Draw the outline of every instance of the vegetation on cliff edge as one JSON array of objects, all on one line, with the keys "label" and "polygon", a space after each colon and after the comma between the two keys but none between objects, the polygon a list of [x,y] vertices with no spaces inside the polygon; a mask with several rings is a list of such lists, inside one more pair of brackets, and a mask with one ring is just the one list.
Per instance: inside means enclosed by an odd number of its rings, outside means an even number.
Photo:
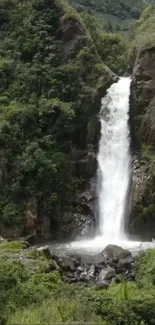
[{"label": "vegetation on cliff edge", "polygon": [[140,54],[143,50],[148,49],[149,49],[155,46],[155,27],[154,23],[155,19],[155,5],[150,5],[145,9],[140,18],[133,27],[130,32],[130,36],[131,44],[129,51],[130,60],[133,62]]}]

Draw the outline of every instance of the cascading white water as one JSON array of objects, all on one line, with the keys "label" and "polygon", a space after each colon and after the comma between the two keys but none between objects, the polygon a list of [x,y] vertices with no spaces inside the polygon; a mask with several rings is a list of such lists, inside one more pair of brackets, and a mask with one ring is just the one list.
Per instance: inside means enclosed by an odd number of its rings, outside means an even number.
[{"label": "cascading white water", "polygon": [[130,157],[129,148],[130,144],[128,122],[129,114],[128,116],[129,106],[130,84],[130,78],[120,78],[118,82],[113,84],[109,89],[106,96],[102,99],[102,103],[100,115],[101,127],[101,137],[99,147],[98,159],[99,167],[99,184],[100,184],[98,193],[99,201],[99,226],[100,234],[112,241],[119,240],[123,237],[123,227],[124,223],[123,220],[125,213],[125,208],[127,192],[130,178]]},{"label": "cascading white water", "polygon": [[100,113],[101,129],[101,136],[99,145],[98,162],[99,167],[98,172],[98,190],[99,212],[99,235],[92,239],[88,240],[75,241],[67,246],[67,249],[96,254],[103,250],[103,248],[109,244],[115,244],[133,251],[155,247],[155,243],[149,242],[130,241],[124,231],[124,221],[127,208],[127,195],[130,178],[131,166],[130,149],[129,151],[130,144],[129,129],[128,125],[129,114],[130,78],[121,77],[118,82],[113,84],[109,89],[106,96],[102,100],[102,104]]}]

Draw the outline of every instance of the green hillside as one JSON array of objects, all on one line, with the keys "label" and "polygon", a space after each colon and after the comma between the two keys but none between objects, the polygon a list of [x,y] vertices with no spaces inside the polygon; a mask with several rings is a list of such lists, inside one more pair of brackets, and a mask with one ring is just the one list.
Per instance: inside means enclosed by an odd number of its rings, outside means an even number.
[{"label": "green hillside", "polygon": [[130,48],[130,58],[134,63],[134,61],[136,57],[142,50],[151,48],[155,46],[155,23],[154,25],[155,19],[155,5],[149,5],[144,11],[140,18],[133,27],[130,32],[131,45]]},{"label": "green hillside", "polygon": [[127,1],[125,0],[121,0],[115,1],[111,0],[105,1],[107,0],[68,0],[70,4],[76,8],[79,12],[84,11],[86,11],[94,15],[95,15],[96,19],[98,23],[101,27],[105,26],[108,29],[112,29],[109,31],[115,31],[119,30],[126,31],[131,27],[135,20],[139,18],[143,10],[153,1],[145,0],[131,0]]},{"label": "green hillside", "polygon": [[[100,99],[107,86],[111,82],[112,72],[103,64],[90,35],[78,14],[62,1],[57,0],[53,1],[47,0],[19,1],[5,0],[0,3],[0,39],[1,43],[0,56],[0,171],[1,178],[0,191],[0,214],[1,234],[7,236],[5,229],[9,229],[9,236],[15,236],[23,230],[27,213],[32,206],[33,214],[38,216],[37,229],[40,234],[45,219],[59,230],[63,224],[62,219],[67,222],[63,212],[66,211],[72,221],[72,211],[77,205],[76,200],[77,186],[72,160],[73,148],[85,149],[88,144],[88,125],[91,118],[100,109]],[[14,226],[19,226],[14,233]]]}]

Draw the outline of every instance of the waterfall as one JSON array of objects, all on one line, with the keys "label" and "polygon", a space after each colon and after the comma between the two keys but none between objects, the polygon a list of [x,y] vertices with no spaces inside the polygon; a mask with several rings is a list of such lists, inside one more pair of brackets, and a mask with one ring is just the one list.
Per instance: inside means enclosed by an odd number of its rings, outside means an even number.
[{"label": "waterfall", "polygon": [[114,244],[129,249],[134,252],[142,249],[154,248],[155,244],[150,242],[131,241],[125,234],[124,228],[126,215],[128,211],[128,190],[130,181],[131,171],[130,142],[129,125],[128,127],[129,111],[130,78],[121,77],[118,82],[113,84],[109,89],[106,96],[102,100],[100,115],[101,129],[101,133],[98,156],[98,195],[99,209],[98,213],[99,217],[99,233],[95,238],[76,241],[71,243],[68,247],[73,250],[92,254],[101,252],[103,248],[110,244]]},{"label": "waterfall", "polygon": [[130,150],[129,152],[130,142],[128,121],[130,86],[130,78],[121,77],[118,82],[113,84],[109,89],[106,96],[102,100],[100,115],[101,127],[101,136],[99,145],[98,162],[99,167],[98,176],[99,221],[99,227],[100,235],[104,238],[108,238],[108,241],[116,241],[121,239],[124,234],[124,221],[126,200],[130,178]]}]

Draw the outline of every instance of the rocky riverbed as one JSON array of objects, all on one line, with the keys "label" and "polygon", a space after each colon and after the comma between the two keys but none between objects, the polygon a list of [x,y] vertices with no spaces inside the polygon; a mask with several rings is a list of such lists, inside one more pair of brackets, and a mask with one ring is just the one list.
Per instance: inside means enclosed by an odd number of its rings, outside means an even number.
[{"label": "rocky riverbed", "polygon": [[[0,247],[0,258],[6,257],[12,260],[19,260],[24,265],[30,269],[32,274],[35,274],[39,269],[41,264],[43,264],[44,272],[49,273],[55,271],[59,272],[61,279],[64,283],[73,284],[84,285],[88,287],[92,287],[95,289],[107,289],[110,284],[115,283],[120,283],[123,281],[134,281],[135,279],[134,267],[138,256],[144,252],[147,247],[147,243],[142,247],[134,251],[123,248],[117,245],[108,245],[99,253],[94,253],[90,254],[90,251],[83,250],[79,251],[66,249],[65,245],[57,245],[51,244],[38,247],[31,244],[25,241],[10,242],[1,238]],[[148,248],[153,247],[154,243],[148,243]]]},{"label": "rocky riverbed", "polygon": [[49,261],[49,271],[55,270],[59,270],[61,274],[63,281],[69,283],[84,283],[87,285],[91,285],[95,288],[107,288],[110,284],[112,282],[120,283],[123,279],[130,281],[134,281],[134,275],[133,268],[135,259],[132,255],[130,251],[115,245],[108,245],[100,254],[96,255],[92,255],[82,254],[80,255],[68,253],[69,254],[55,254],[50,246],[41,247],[36,249],[40,252],[42,252],[48,257]]}]

